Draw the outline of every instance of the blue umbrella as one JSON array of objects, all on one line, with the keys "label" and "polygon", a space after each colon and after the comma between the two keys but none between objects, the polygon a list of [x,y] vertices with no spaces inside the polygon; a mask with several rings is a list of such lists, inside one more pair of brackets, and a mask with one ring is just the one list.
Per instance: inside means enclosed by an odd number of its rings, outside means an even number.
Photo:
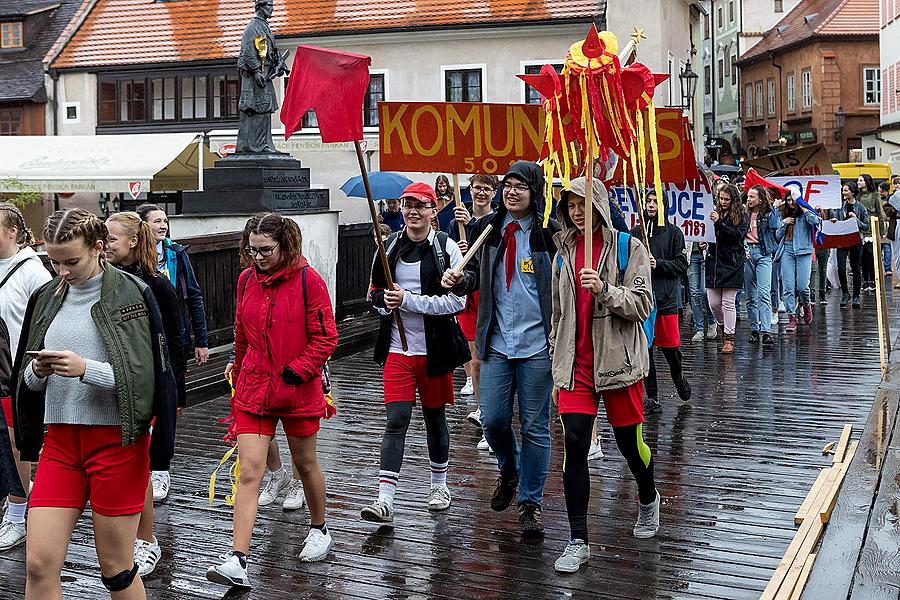
[{"label": "blue umbrella", "polygon": [[[376,171],[368,173],[369,180],[374,200],[399,198],[406,187],[414,182],[410,179],[397,173]],[[340,188],[348,197],[366,198],[365,188],[361,176],[356,176],[347,180]]]}]

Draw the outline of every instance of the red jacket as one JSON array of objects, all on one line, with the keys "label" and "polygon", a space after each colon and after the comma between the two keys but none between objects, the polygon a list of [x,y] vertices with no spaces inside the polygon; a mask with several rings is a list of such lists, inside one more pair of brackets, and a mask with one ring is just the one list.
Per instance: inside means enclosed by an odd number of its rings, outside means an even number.
[{"label": "red jacket", "polygon": [[[235,358],[233,375],[236,382],[233,408],[256,414],[295,417],[326,417],[326,405],[321,379],[322,368],[337,346],[338,337],[329,295],[324,281],[303,257],[299,266],[268,275],[261,273],[254,267],[246,269],[239,278],[235,326]],[[303,382],[297,385],[287,384],[282,376],[286,366]],[[306,270],[306,289],[304,293],[302,276]]]}]

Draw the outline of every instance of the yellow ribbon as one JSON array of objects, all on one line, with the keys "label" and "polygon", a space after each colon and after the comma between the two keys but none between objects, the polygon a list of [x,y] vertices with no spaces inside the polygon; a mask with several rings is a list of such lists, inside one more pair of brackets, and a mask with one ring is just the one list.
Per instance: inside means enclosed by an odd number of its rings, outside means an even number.
[{"label": "yellow ribbon", "polygon": [[[210,505],[214,505],[215,489],[219,469],[230,459],[237,449],[236,445],[230,448],[223,456],[218,465],[211,474],[208,491]],[[229,474],[231,482],[231,494],[225,497],[226,506],[234,506],[234,498],[236,494],[240,475],[240,459],[238,456],[234,463],[229,469]],[[230,372],[227,378],[231,391],[232,398],[235,392],[234,384]]]},{"label": "yellow ribbon", "polygon": [[[654,181],[656,190],[659,197],[666,192],[663,189],[659,161],[659,155],[657,139],[657,132],[655,114],[655,108],[651,99],[648,106],[648,116],[650,136],[650,142],[654,172]],[[665,209],[658,211],[658,225],[663,226],[667,217]],[[665,205],[665,203],[660,203],[660,205]]]}]

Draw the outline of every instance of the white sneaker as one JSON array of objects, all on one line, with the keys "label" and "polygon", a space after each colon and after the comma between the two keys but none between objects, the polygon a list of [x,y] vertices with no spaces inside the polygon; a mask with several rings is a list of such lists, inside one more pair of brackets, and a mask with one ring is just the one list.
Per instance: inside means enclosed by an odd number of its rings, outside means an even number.
[{"label": "white sneaker", "polygon": [[779,321],[779,316],[778,312],[773,312],[771,316],[771,325],[778,325]]},{"label": "white sneaker", "polygon": [[222,563],[208,568],[206,576],[209,581],[223,585],[233,587],[251,588],[252,587],[245,567],[241,566],[239,558],[233,554],[229,554],[220,556]]},{"label": "white sneaker", "polygon": [[472,379],[471,377],[468,377],[465,384],[460,391],[460,395],[465,396],[469,396],[474,395],[474,389]]},{"label": "white sneaker", "polygon": [[297,510],[302,508],[305,503],[305,495],[303,486],[301,481],[296,479],[291,478],[286,496],[282,506],[284,510]]},{"label": "white sneaker", "polygon": [[377,499],[371,505],[362,509],[361,514],[362,519],[371,522],[392,523],[394,519],[394,511],[392,507],[385,502]]},{"label": "white sneaker", "polygon": [[327,557],[329,552],[333,545],[333,539],[330,533],[324,534],[321,530],[311,527],[309,533],[304,542],[304,546],[299,556],[301,562],[314,562],[323,560]]},{"label": "white sneaker", "polygon": [[440,511],[445,510],[451,506],[451,498],[449,490],[446,485],[432,487],[429,494],[427,503],[429,511]]},{"label": "white sneaker", "polygon": [[567,546],[563,553],[555,562],[554,569],[560,573],[574,573],[579,570],[580,566],[588,561],[590,557],[590,547],[583,541],[579,539],[577,540],[572,540]]},{"label": "white sneaker", "polygon": [[138,567],[138,575],[143,577],[153,572],[161,556],[161,552],[158,540],[154,537],[152,543],[138,538],[135,540],[134,549],[134,560]]},{"label": "white sneaker", "polygon": [[166,499],[169,493],[170,485],[170,476],[168,471],[151,471],[151,481],[153,489],[153,502],[160,502]]},{"label": "white sneaker", "polygon": [[697,331],[692,338],[692,342],[700,342],[704,341],[705,337],[703,331]]},{"label": "white sneaker", "polygon": [[471,412],[467,415],[467,420],[471,423],[475,425],[480,428],[482,427],[482,420],[481,422],[482,412],[480,408],[475,411]]},{"label": "white sneaker", "polygon": [[714,322],[713,324],[709,325],[708,330],[707,328],[706,338],[711,340],[717,338],[718,332],[717,326]]},{"label": "white sneaker", "polygon": [[477,449],[482,450],[486,450],[492,453],[493,453],[493,451],[486,439],[487,438],[483,435],[481,439],[478,443],[477,445]]},{"label": "white sneaker", "polygon": [[258,506],[266,506],[272,504],[284,489],[288,487],[291,482],[291,475],[283,468],[276,472],[270,471],[265,484],[259,496]]},{"label": "white sneaker", "polygon": [[587,457],[589,461],[592,460],[600,459],[604,457],[599,441],[595,444],[591,443]]},{"label": "white sneaker", "polygon": [[0,524],[0,551],[4,551],[12,548],[24,542],[26,538],[26,527],[24,523],[20,524],[14,523],[4,518]]},{"label": "white sneaker", "polygon": [[637,521],[633,529],[633,534],[635,538],[642,539],[652,538],[657,534],[660,522],[660,496],[657,490],[655,501],[648,505],[639,504],[639,513]]}]

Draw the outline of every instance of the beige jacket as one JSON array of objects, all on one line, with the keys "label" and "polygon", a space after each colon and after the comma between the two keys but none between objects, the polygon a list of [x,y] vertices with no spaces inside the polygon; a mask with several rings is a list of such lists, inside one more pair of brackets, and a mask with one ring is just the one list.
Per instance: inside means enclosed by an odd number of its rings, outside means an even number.
[{"label": "beige jacket", "polygon": [[[604,242],[598,265],[601,280],[606,282],[603,292],[596,298],[593,317],[594,379],[596,391],[626,387],[644,378],[649,370],[648,346],[641,323],[650,315],[652,300],[649,254],[639,239],[632,237],[630,241],[630,256],[621,287],[615,284],[618,274],[616,233],[611,227],[608,192],[602,182],[595,180],[593,184],[593,202],[601,217],[601,225],[594,235],[602,235]],[[575,270],[576,229],[568,217],[568,192],[563,192],[557,211],[563,229],[554,236],[559,256],[553,261],[552,296],[553,311],[549,342],[552,358],[552,373],[555,386],[570,391],[574,386],[574,366],[576,343],[576,290],[581,288]],[[586,185],[584,177],[571,181],[570,191],[584,197]]]}]

